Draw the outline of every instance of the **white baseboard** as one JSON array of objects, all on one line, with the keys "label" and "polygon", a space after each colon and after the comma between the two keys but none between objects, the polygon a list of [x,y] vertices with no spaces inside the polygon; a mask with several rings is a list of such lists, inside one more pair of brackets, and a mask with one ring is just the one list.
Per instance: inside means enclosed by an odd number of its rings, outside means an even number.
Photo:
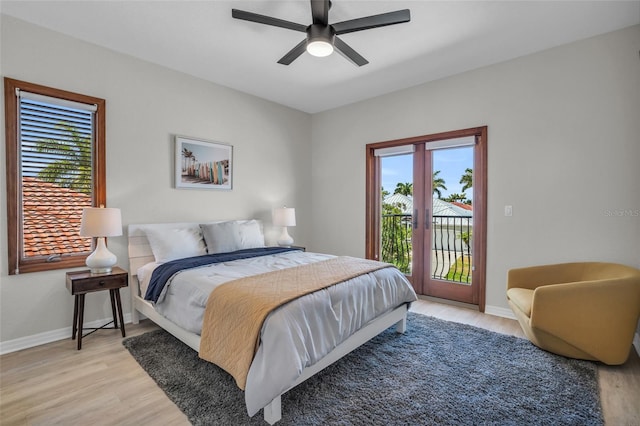
[{"label": "white baseboard", "polygon": [[[64,328],[45,332],[11,340],[0,342],[0,355],[17,351],[64,339],[70,339],[72,332],[72,326]],[[106,319],[98,320],[82,325],[87,328],[93,328],[100,327],[113,319],[107,317]],[[131,323],[131,314],[128,313],[123,316],[124,318],[125,324]]]},{"label": "white baseboard", "polygon": [[487,305],[485,307],[485,314],[493,315],[495,316],[507,318],[516,320],[516,318],[511,309],[497,306],[493,306]]}]

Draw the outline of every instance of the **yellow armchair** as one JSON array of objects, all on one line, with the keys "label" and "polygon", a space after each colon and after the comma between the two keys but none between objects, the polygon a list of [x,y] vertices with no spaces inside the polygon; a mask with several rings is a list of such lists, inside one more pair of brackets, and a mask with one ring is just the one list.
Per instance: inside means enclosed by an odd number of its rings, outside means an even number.
[{"label": "yellow armchair", "polygon": [[589,360],[596,360],[611,365],[622,364],[627,360],[640,315],[640,270],[620,264],[592,262],[547,265],[513,269],[508,272],[507,283],[507,299],[525,334],[532,343],[545,350],[568,357]]}]

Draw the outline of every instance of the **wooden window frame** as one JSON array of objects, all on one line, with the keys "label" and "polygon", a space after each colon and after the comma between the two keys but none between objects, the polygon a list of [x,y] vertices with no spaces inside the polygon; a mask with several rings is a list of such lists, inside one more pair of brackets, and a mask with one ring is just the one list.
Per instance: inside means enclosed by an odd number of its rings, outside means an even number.
[{"label": "wooden window frame", "polygon": [[45,258],[29,259],[23,259],[20,253],[23,239],[21,220],[21,214],[22,210],[20,168],[19,158],[20,146],[18,131],[19,109],[19,100],[16,94],[16,89],[46,96],[77,102],[96,105],[93,145],[92,149],[93,157],[92,172],[93,176],[92,201],[93,206],[106,205],[106,103],[103,99],[4,77],[5,108],[6,160],[7,194],[7,216],[8,262],[9,275],[15,275],[19,273],[33,272],[62,269],[83,266],[88,253],[66,255],[55,261],[49,261]]}]

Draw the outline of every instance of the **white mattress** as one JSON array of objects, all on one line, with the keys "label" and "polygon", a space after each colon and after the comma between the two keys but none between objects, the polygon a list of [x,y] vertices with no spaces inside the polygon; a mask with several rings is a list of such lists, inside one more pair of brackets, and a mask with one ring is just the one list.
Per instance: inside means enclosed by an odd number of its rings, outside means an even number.
[{"label": "white mattress", "polygon": [[[281,307],[270,314],[263,325],[260,345],[249,372],[245,393],[248,412],[251,416],[281,393],[287,390],[300,375],[305,367],[312,365],[373,319],[391,310],[405,302],[413,302],[417,297],[405,276],[395,268],[386,268],[347,281],[343,283],[300,298]],[[155,306],[158,312],[182,328],[200,335],[204,311],[209,295],[214,288],[223,283],[242,277],[324,260],[334,256],[323,254],[294,251],[284,253],[205,266],[181,272],[175,275],[165,287]],[[145,290],[153,270],[158,264],[149,264],[138,270],[138,277]]]}]

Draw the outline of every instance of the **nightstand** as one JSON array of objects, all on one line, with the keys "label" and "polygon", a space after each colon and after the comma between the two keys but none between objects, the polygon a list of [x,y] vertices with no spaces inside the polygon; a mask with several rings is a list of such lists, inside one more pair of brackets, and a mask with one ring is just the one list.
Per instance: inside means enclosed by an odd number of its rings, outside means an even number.
[{"label": "nightstand", "polygon": [[[70,293],[75,296],[74,307],[72,335],[72,339],[76,339],[76,332],[78,337],[77,345],[77,349],[81,350],[82,338],[96,331],[96,330],[105,328],[112,323],[114,329],[121,328],[122,337],[125,337],[125,329],[119,289],[128,286],[128,272],[118,267],[113,267],[112,272],[100,274],[93,274],[88,270],[79,271],[66,273],[66,286]],[[109,289],[113,316],[113,320],[101,327],[95,328],[86,328],[92,331],[83,336],[84,297],[86,293],[101,291]],[[119,321],[120,327],[117,326]]]}]

